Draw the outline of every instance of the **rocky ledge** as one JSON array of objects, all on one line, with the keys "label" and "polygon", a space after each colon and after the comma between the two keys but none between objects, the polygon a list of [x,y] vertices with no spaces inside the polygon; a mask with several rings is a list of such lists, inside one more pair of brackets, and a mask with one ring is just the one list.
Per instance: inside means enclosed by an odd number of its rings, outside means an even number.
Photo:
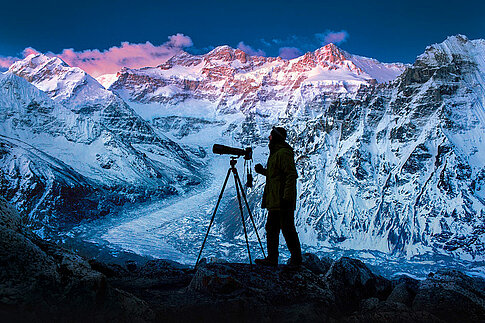
[{"label": "rocky ledge", "polygon": [[0,316],[3,322],[45,321],[54,322],[105,322],[109,321],[124,322],[216,322],[220,321],[231,322],[328,322],[438,322],[485,321],[485,281],[453,270],[438,271],[419,281],[407,276],[403,276],[390,280],[375,274],[361,261],[345,257],[337,260],[305,254],[303,266],[297,268],[281,265],[276,268],[218,261],[202,261],[196,269],[167,260],[129,261],[123,264],[109,264],[93,260],[87,261],[74,253],[39,238],[23,226],[17,214],[0,197]]},{"label": "rocky ledge", "polygon": [[430,274],[425,280],[416,280],[406,275],[390,280],[375,274],[361,261],[345,257],[335,261],[328,258],[319,258],[312,254],[305,254],[303,267],[297,268],[281,265],[277,268],[225,262],[202,262],[195,270],[176,263],[164,260],[153,260],[138,266],[133,262],[129,262],[124,266],[91,262],[92,267],[105,274],[111,285],[143,299],[153,312],[155,321],[172,322],[203,321],[248,322],[343,322],[440,322],[485,321],[485,281],[480,278],[473,278],[453,270],[445,270]]}]

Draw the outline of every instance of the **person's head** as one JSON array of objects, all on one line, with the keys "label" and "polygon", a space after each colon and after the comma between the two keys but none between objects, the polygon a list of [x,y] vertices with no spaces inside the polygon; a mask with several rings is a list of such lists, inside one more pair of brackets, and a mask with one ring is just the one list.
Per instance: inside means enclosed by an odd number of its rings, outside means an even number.
[{"label": "person's head", "polygon": [[283,142],[286,140],[287,132],[283,127],[273,127],[269,137],[270,143],[278,143]]}]

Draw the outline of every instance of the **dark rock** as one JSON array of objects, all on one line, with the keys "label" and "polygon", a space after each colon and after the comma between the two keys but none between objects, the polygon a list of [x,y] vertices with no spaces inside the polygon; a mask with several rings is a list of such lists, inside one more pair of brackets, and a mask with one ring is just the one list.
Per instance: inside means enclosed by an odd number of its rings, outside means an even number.
[{"label": "dark rock", "polygon": [[236,279],[229,274],[222,272],[215,271],[211,270],[204,266],[200,266],[197,271],[189,285],[189,290],[193,291],[202,292],[206,292],[214,294],[228,294],[243,289],[242,284]]},{"label": "dark rock", "polygon": [[99,261],[95,259],[91,259],[88,261],[92,269],[97,271],[103,274],[107,277],[109,278],[114,277],[119,277],[125,275],[127,275],[128,271],[123,267],[117,264],[107,264]]},{"label": "dark rock", "polygon": [[[360,322],[364,323],[371,322],[380,322],[384,323],[393,322],[393,323],[400,322],[410,322],[408,323],[421,322],[425,323],[432,322],[444,322],[428,312],[422,311],[414,311],[401,303],[384,301],[379,303],[372,309],[363,310],[362,312],[354,313],[348,317],[342,318],[338,321],[345,322]],[[368,302],[374,306],[375,298],[374,302]]]},{"label": "dark rock", "polygon": [[378,298],[372,297],[373,298],[369,298],[361,300],[360,305],[360,311],[366,312],[374,309],[378,306],[380,301],[379,300]]},{"label": "dark rock", "polygon": [[345,257],[334,262],[325,277],[330,290],[334,293],[337,304],[342,311],[349,312],[356,310],[359,306],[360,300],[373,297],[383,300],[387,298],[391,291],[391,282],[383,277],[373,274],[365,264],[358,260]]},{"label": "dark rock", "polygon": [[402,276],[396,281],[394,281],[395,286],[386,301],[401,303],[411,307],[413,301],[415,297],[419,287],[419,281],[407,276]]},{"label": "dark rock", "polygon": [[[298,321],[327,321],[330,317],[339,315],[334,303],[333,295],[326,287],[325,281],[318,275],[303,267],[299,268],[291,268],[287,266],[271,267],[229,263],[211,263],[207,264],[203,262],[199,266],[188,288],[184,298],[196,297],[198,305],[202,302],[201,298],[207,302],[202,308],[198,308],[202,313],[198,320],[202,317],[209,318],[220,317],[221,308],[236,312],[234,308],[236,303],[239,310],[238,316],[226,317],[222,320],[229,321],[281,321],[285,322]],[[177,318],[186,317],[187,306],[183,313],[177,312],[170,314]]]},{"label": "dark rock", "polygon": [[133,260],[127,260],[125,263],[125,267],[131,272],[135,272],[137,269],[137,265],[135,261]]},{"label": "dark rock", "polygon": [[41,321],[51,322],[66,321],[87,321],[91,320],[106,321],[150,321],[153,317],[153,313],[146,303],[130,294],[120,291],[109,286],[105,276],[99,272],[92,269],[89,263],[79,256],[52,243],[43,240],[22,226],[17,213],[12,209],[8,207],[4,199],[0,197],[0,267],[0,314],[4,322]]},{"label": "dark rock", "polygon": [[303,266],[304,266],[311,271],[316,274],[326,274],[327,272],[330,268],[333,261],[331,258],[325,257],[320,258],[314,254],[310,253],[306,253],[302,255],[303,261]]},{"label": "dark rock", "polygon": [[455,270],[442,270],[433,275],[429,275],[427,279],[421,282],[415,298],[412,305],[412,310],[423,310],[429,312],[446,321],[485,321],[485,297],[484,280],[480,278],[473,278]]}]

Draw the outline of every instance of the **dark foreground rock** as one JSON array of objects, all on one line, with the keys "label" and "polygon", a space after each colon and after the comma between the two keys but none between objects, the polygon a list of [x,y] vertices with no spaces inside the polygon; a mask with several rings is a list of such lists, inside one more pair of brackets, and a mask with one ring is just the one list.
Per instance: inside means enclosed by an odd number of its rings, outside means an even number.
[{"label": "dark foreground rock", "polygon": [[112,287],[108,282],[105,275],[91,268],[88,262],[75,254],[56,245],[45,241],[33,234],[23,226],[17,213],[6,204],[4,199],[0,197],[0,317],[2,322],[53,322],[120,321],[143,322],[153,320],[155,315],[146,302],[124,291]]},{"label": "dark foreground rock", "polygon": [[421,281],[405,276],[390,280],[375,274],[361,261],[345,257],[335,261],[305,253],[303,266],[297,268],[281,265],[277,268],[235,263],[202,261],[196,269],[166,260],[151,260],[140,263],[129,261],[123,265],[103,263],[95,260],[87,261],[73,253],[41,239],[26,229],[16,214],[0,198],[0,317],[2,322],[294,322],[452,322],[485,321],[485,283],[482,279],[470,277],[456,271],[440,271]]}]

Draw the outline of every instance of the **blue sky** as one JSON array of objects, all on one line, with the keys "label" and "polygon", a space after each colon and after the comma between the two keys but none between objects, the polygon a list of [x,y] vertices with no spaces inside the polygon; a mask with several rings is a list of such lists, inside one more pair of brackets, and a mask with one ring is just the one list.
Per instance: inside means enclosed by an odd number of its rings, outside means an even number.
[{"label": "blue sky", "polygon": [[411,63],[429,44],[441,42],[449,35],[463,34],[471,39],[485,38],[485,4],[480,1],[342,1],[186,1],[129,1],[123,0],[106,2],[89,0],[72,2],[47,0],[43,1],[23,1],[21,5],[13,1],[2,4],[3,13],[0,19],[0,56],[22,57],[22,50],[30,47],[40,52],[61,53],[65,49],[72,49],[75,53],[90,50],[105,51],[124,42],[132,44],[144,44],[148,41],[153,46],[167,45],[168,37],[181,34],[190,40],[179,47],[192,53],[204,53],[216,46],[228,45],[268,56],[278,56],[282,48],[292,48],[294,55],[314,50],[324,45],[328,36],[337,35],[338,46],[351,53],[374,58],[384,62],[398,62]]}]

